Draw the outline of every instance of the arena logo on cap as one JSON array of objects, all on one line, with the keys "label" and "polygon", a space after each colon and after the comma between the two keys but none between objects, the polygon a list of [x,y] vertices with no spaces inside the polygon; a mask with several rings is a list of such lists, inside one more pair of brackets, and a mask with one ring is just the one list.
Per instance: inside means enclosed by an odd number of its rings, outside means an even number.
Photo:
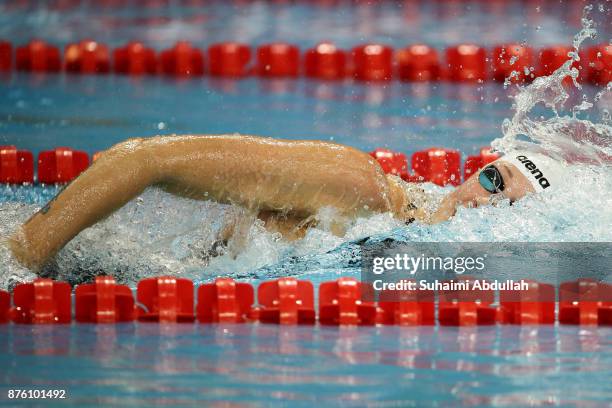
[{"label": "arena logo on cap", "polygon": [[537,167],[526,155],[520,155],[515,158],[524,165],[526,169],[530,171],[535,178],[543,189],[550,187],[550,183],[541,170],[537,168]]}]

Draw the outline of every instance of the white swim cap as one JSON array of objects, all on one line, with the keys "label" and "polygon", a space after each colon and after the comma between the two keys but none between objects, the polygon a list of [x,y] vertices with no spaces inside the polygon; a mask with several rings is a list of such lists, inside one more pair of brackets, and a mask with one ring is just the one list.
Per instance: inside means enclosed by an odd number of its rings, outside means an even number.
[{"label": "white swim cap", "polygon": [[504,161],[513,165],[527,178],[534,188],[535,192],[549,191],[558,188],[563,180],[563,165],[556,160],[550,157],[537,153],[518,151],[514,151],[506,154],[498,160]]}]

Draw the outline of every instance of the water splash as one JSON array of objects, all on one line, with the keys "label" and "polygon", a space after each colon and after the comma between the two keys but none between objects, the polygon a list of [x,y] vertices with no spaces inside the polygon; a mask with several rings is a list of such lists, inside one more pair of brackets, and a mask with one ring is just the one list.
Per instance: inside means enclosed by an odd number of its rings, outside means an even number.
[{"label": "water splash", "polygon": [[[587,112],[612,89],[610,84],[595,96],[592,102],[588,101],[586,96],[582,95],[579,102],[568,108],[572,115],[563,115],[562,113],[570,97],[570,92],[578,93],[583,89],[577,80],[580,72],[576,67],[580,62],[579,50],[584,40],[597,37],[594,22],[588,16],[594,7],[586,5],[582,19],[582,28],[573,38],[573,50],[569,52],[567,61],[549,76],[538,77],[528,86],[518,86],[517,93],[513,96],[514,100],[513,107],[515,111],[512,118],[504,120],[502,127],[503,137],[495,140],[491,145],[497,150],[504,153],[513,150],[522,150],[539,152],[569,163],[584,163],[609,165],[612,161],[612,129],[606,120],[596,123],[578,117],[580,113]],[[548,112],[541,113],[540,105],[548,109]]]},{"label": "water splash", "polygon": [[[76,284],[91,281],[93,277],[102,274],[112,274],[118,281],[132,285],[142,278],[169,274],[199,281],[210,279],[220,275],[248,278],[257,276],[257,270],[280,261],[324,252],[361,237],[388,233],[403,224],[388,214],[378,214],[366,219],[357,220],[350,227],[344,239],[334,236],[326,226],[326,217],[333,216],[325,211],[320,212],[321,227],[309,230],[305,239],[292,243],[283,240],[275,233],[268,232],[258,219],[247,224],[245,246],[237,254],[231,251],[231,241],[225,250],[213,251],[221,229],[229,222],[250,217],[244,210],[238,207],[177,197],[156,188],[151,188],[106,219],[83,231],[60,251],[51,265],[46,267],[42,275]],[[16,262],[11,255],[4,239],[15,231],[51,194],[46,191],[38,191],[43,197],[38,204],[0,203],[0,274],[0,288],[10,288],[18,283],[31,280],[37,276]]]}]

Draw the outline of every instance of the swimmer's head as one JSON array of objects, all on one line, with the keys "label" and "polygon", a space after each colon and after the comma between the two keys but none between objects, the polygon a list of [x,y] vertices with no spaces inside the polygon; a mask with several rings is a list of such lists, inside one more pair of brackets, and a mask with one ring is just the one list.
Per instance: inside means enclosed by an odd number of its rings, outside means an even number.
[{"label": "swimmer's head", "polygon": [[503,198],[508,199],[512,202],[519,200],[530,193],[537,193],[554,190],[559,187],[562,181],[563,165],[550,157],[537,153],[517,152],[511,152],[486,166],[466,181],[444,199],[435,220],[440,221],[450,218],[455,212],[457,206],[476,207],[489,204],[496,198]]}]

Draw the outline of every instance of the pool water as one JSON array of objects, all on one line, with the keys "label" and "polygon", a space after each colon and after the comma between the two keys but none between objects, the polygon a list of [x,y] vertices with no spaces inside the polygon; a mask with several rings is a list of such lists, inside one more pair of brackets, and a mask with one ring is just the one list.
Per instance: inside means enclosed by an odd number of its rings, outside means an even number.
[{"label": "pool water", "polygon": [[[45,405],[192,406],[313,406],[484,406],[611,406],[612,329],[555,326],[451,328],[359,327],[355,328],[281,327],[270,325],[131,325],[102,326],[74,324],[54,327],[0,325],[0,405],[33,405],[6,400],[6,388],[67,389],[68,400],[45,401]],[[13,73],[0,78],[0,144],[13,144],[36,153],[62,145],[97,153],[128,137],[143,137],[159,134],[240,133],[292,139],[326,139],[368,151],[381,146],[408,153],[434,146],[460,149],[464,158],[502,136],[502,120],[513,116],[512,98],[519,90],[492,83],[471,85],[390,83],[382,84],[335,83],[304,80],[220,80],[207,77],[181,81],[159,77],[129,78],[117,76],[30,75]],[[61,251],[48,273],[76,285],[104,272],[131,286],[144,277],[170,273],[204,283],[222,275],[254,283],[284,275],[320,282],[359,274],[354,242],[367,237],[411,242],[522,241],[612,242],[612,180],[609,169],[578,166],[567,177],[566,190],[477,210],[461,209],[452,221],[434,226],[401,224],[385,214],[355,221],[344,238],[335,237],[324,226],[312,229],[304,240],[289,244],[254,223],[249,232],[249,245],[238,257],[202,258],[202,249],[211,245],[225,217],[240,216],[240,209],[213,203],[177,198],[152,188],[104,221],[84,231]],[[283,39],[307,48],[324,39],[346,48],[367,41],[381,41],[396,47],[422,41],[441,48],[462,40],[490,46],[505,41],[525,41],[534,47],[569,42],[580,26],[581,3],[467,2],[385,2],[377,6],[351,2],[328,4],[299,2],[288,4],[212,2],[202,6],[164,1],[105,7],[82,1],[35,5],[28,2],[0,4],[0,36],[23,44],[33,33],[59,46],[88,37],[116,46],[136,37],[159,49],[187,39],[202,47],[217,41],[238,40],[254,45]],[[0,236],[6,236],[58,192],[58,187],[0,186]],[[612,105],[611,93],[595,98],[600,89],[588,86],[574,93],[560,114],[569,116],[584,94],[595,106],[578,114],[578,118],[602,124]],[[0,287],[7,288],[35,276],[14,261],[0,244]],[[594,13],[601,41],[610,37],[609,13]],[[539,106],[532,110],[533,117],[554,118],[549,109]],[[428,184],[425,189],[437,196],[449,190]],[[334,215],[320,214],[322,221]]]},{"label": "pool water", "polygon": [[[504,89],[498,84],[469,85],[392,83],[371,85],[300,80],[210,79],[175,80],[164,78],[141,78],[51,75],[37,79],[29,75],[18,74],[0,85],[4,96],[0,101],[0,126],[3,143],[12,143],[36,152],[56,145],[66,145],[93,153],[107,148],[128,137],[143,137],[158,134],[200,134],[239,133],[291,139],[321,139],[351,145],[367,151],[383,145],[406,153],[437,145],[459,149],[467,154],[473,154],[500,134],[500,123],[510,110],[510,102]],[[182,101],[178,105],[174,97]]]},{"label": "pool water", "polygon": [[612,374],[612,328],[540,327],[507,326],[467,328],[411,328],[389,327],[371,328],[281,327],[274,325],[128,325],[20,326],[0,326],[1,365],[12,369],[0,373],[2,396],[0,400],[6,404],[4,388],[12,384],[35,389],[66,389],[68,399],[53,401],[56,406],[160,406],[164,405],[185,406],[205,405],[216,406],[335,406],[454,406],[485,407],[551,406],[608,407],[612,394],[609,378]]}]

